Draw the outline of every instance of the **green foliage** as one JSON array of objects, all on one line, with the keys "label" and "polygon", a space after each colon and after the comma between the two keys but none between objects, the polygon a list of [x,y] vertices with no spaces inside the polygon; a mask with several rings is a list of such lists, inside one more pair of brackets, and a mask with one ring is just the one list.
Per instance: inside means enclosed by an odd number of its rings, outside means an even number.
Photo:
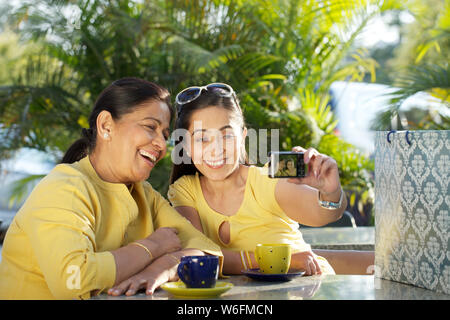
[{"label": "green foliage", "polygon": [[[357,212],[366,219],[374,218],[371,212],[374,202],[374,162],[371,160],[361,155],[358,149],[333,134],[328,134],[323,136],[318,147],[319,150],[335,159],[338,165],[341,183],[346,192],[352,212]],[[370,225],[374,225],[374,219],[368,221]]]},{"label": "green foliage", "polygon": [[[400,106],[406,99],[419,92],[426,92],[441,101],[444,109],[450,107],[450,89],[449,76],[450,46],[450,1],[446,0],[411,0],[402,2],[389,13],[393,18],[391,23],[398,26],[400,30],[400,40],[398,45],[385,48],[378,48],[374,53],[383,65],[379,72],[382,74],[382,81],[399,89],[391,95],[390,107],[386,112],[379,114],[372,127],[380,130],[395,129],[421,130],[426,129],[448,129],[450,125],[448,117],[434,109],[431,102],[427,111],[422,108],[413,108],[407,111],[401,111]],[[400,15],[408,13],[413,21],[402,25],[400,21]]]},{"label": "green foliage", "polygon": [[415,20],[402,28],[402,42],[396,51],[395,55],[390,65],[395,68],[403,69],[413,65],[426,64],[441,64],[450,61],[450,1],[446,0],[429,0],[425,1],[419,0],[410,0],[402,4],[402,9],[407,11]]},{"label": "green foliage", "polygon": [[[163,1],[99,0],[41,1],[23,2],[21,7],[8,15],[9,25],[19,33],[23,42],[37,41],[43,49],[25,60],[27,64],[19,75],[11,75],[9,82],[0,87],[0,121],[6,137],[0,143],[0,157],[4,157],[12,150],[26,146],[61,154],[78,136],[100,91],[114,80],[126,76],[136,76],[159,83],[175,93],[187,86],[204,84],[216,81],[229,83],[235,89],[241,102],[249,128],[280,129],[281,149],[289,149],[296,145],[317,147],[320,151],[335,157],[341,167],[344,187],[359,188],[362,193],[371,188],[362,171],[371,169],[371,162],[349,145],[332,135],[336,120],[327,106],[329,85],[335,80],[360,79],[367,73],[374,73],[375,61],[367,57],[366,52],[352,49],[353,41],[371,18],[386,8],[389,1],[339,0],[330,1],[266,0],[201,0],[189,1],[181,0]],[[154,187],[165,194],[170,162],[169,155],[155,168],[150,180]]]},{"label": "green foliage", "polygon": [[341,183],[350,191],[358,191],[368,187],[373,187],[372,177],[370,175],[374,168],[373,162],[366,158],[361,156],[360,151],[355,147],[336,136],[328,133],[327,135],[323,136],[318,147],[322,152],[329,155],[335,159],[339,165]]}]

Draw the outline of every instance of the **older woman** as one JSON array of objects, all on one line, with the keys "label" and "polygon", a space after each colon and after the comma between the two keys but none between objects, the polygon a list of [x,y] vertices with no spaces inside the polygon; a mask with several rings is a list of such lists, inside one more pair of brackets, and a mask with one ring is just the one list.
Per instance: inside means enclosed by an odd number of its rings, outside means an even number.
[{"label": "older woman", "polygon": [[222,256],[220,248],[207,238],[174,210],[166,200],[145,181],[156,164],[166,154],[166,146],[172,114],[167,90],[150,82],[134,78],[126,78],[114,82],[99,95],[89,119],[90,128],[83,130],[83,138],[76,141],[68,150],[62,160],[36,187],[15,217],[7,233],[4,243],[0,268],[0,299],[60,299],[87,298],[108,288],[110,294],[134,294],[138,289],[145,288],[150,295],[161,284],[176,278],[176,266],[183,255],[201,255],[205,253]]}]

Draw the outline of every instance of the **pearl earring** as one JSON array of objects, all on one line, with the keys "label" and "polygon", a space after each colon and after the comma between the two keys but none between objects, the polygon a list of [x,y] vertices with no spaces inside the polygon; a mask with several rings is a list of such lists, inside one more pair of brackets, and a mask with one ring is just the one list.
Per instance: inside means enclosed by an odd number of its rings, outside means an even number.
[{"label": "pearl earring", "polygon": [[105,139],[108,139],[109,138],[109,134],[105,132],[103,136],[104,136]]}]

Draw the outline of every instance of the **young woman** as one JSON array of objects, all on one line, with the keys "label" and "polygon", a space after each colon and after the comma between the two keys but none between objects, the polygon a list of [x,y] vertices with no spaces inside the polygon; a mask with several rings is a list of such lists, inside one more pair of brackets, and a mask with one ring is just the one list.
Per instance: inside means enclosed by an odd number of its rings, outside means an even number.
[{"label": "young woman", "polygon": [[177,156],[189,160],[173,166],[168,197],[175,209],[201,231],[221,247],[224,255],[224,273],[239,274],[243,268],[258,267],[253,252],[258,243],[289,243],[293,250],[291,267],[305,270],[307,275],[335,272],[323,255],[327,257],[338,273],[360,273],[373,263],[373,253],[367,253],[320,251],[321,256],[316,255],[303,239],[297,223],[312,226],[321,226],[337,220],[342,216],[347,204],[346,198],[340,184],[337,164],[333,159],[311,148],[307,149],[296,147],[292,151],[304,151],[304,162],[309,165],[308,176],[304,178],[272,179],[268,177],[267,167],[247,166],[245,159],[245,143],[246,131],[243,114],[232,88],[225,84],[214,83],[203,87],[190,87],[180,92],[176,98],[177,117],[175,129],[184,130],[186,134],[183,138],[176,141]]},{"label": "young woman", "polygon": [[90,128],[83,130],[83,138],[76,141],[67,151],[62,161],[39,183],[16,215],[6,235],[3,246],[0,268],[0,299],[59,299],[88,298],[93,294],[115,286],[109,293],[115,295],[125,293],[129,296],[144,287],[149,294],[165,282],[176,279],[176,268],[182,255],[202,255],[207,253],[221,256],[220,248],[193,227],[172,208],[168,202],[145,181],[156,164],[166,154],[166,146],[172,114],[167,90],[151,82],[134,78],[125,78],[114,82],[103,91],[98,98],[89,119]]}]

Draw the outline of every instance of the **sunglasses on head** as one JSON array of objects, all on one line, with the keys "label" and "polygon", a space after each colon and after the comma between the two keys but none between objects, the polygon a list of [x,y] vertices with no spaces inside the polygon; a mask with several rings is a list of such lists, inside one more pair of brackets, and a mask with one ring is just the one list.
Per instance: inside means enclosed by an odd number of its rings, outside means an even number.
[{"label": "sunglasses on head", "polygon": [[221,96],[226,97],[231,97],[234,92],[231,86],[223,83],[212,83],[205,86],[195,86],[189,87],[183,90],[176,95],[175,102],[179,105],[187,104],[191,102],[198,98],[201,94],[203,90],[205,90],[216,93]]}]

